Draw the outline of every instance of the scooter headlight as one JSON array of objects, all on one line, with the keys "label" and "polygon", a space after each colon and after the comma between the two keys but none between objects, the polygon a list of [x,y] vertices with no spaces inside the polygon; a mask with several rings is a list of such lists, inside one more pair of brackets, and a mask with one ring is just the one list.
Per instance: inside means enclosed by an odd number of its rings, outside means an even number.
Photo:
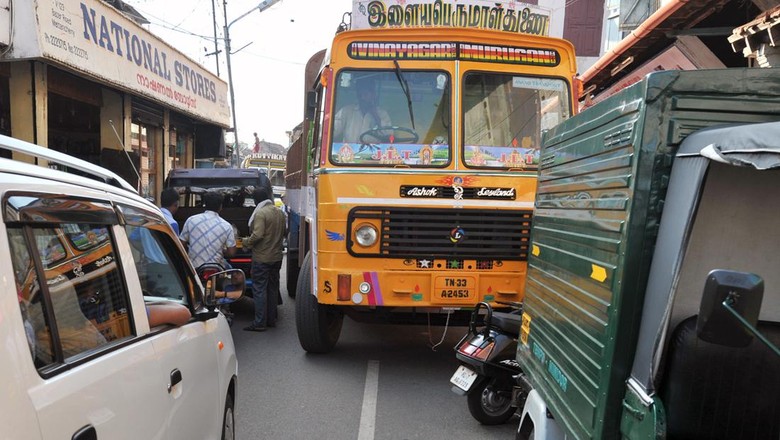
[{"label": "scooter headlight", "polygon": [[363,224],[358,227],[355,232],[355,237],[357,242],[360,246],[367,247],[373,246],[377,242],[378,236],[378,231],[373,225],[369,224]]}]

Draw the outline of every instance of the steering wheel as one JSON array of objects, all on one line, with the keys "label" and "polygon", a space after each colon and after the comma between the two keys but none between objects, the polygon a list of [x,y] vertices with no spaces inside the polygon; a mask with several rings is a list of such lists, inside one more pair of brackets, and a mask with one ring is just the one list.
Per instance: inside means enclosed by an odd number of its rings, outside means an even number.
[{"label": "steering wheel", "polygon": [[[360,135],[359,139],[362,144],[369,144],[373,142],[366,137],[370,137],[377,140],[381,143],[416,143],[420,136],[411,128],[396,126],[378,126],[364,132]],[[401,132],[406,134],[406,136],[396,137],[394,132]],[[387,134],[386,131],[392,131],[394,134]]]}]

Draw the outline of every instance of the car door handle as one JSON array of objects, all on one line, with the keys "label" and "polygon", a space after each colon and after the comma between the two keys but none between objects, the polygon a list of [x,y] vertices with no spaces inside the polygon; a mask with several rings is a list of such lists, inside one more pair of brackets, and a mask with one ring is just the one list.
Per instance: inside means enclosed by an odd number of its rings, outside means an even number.
[{"label": "car door handle", "polygon": [[95,427],[91,425],[86,425],[80,429],[72,436],[72,440],[97,440],[97,433]]},{"label": "car door handle", "polygon": [[176,368],[171,371],[170,376],[170,382],[168,386],[168,393],[170,394],[174,386],[181,382],[182,380],[182,375],[181,371],[177,368]]}]

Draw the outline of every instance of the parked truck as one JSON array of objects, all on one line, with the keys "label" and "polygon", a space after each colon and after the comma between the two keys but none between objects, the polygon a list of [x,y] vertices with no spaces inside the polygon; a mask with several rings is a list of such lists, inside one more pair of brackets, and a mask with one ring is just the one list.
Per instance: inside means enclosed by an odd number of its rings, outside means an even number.
[{"label": "parked truck", "polygon": [[516,356],[523,371],[515,398],[522,411],[516,438],[573,439],[635,438],[780,439],[780,272],[776,255],[780,246],[780,121],[780,93],[780,72],[776,69],[731,69],[725,70],[653,73],[640,82],[548,131],[542,149],[522,326]]},{"label": "parked truck", "polygon": [[[479,302],[520,301],[525,275],[541,132],[573,114],[578,90],[574,52],[570,42],[546,36],[466,27],[466,23],[452,21],[452,26],[344,30],[334,37],[328,56],[315,56],[321,62],[307,86],[309,90],[303,136],[287,155],[287,195],[291,212],[288,260],[288,290],[296,279],[296,327],[302,349],[316,353],[330,352],[338,341],[344,316],[362,322],[450,325],[467,323],[472,308]],[[496,2],[493,11],[519,21],[524,12],[513,2]],[[370,23],[380,19],[382,2],[374,2],[367,12]],[[441,10],[456,11],[454,3],[442,2]]]}]

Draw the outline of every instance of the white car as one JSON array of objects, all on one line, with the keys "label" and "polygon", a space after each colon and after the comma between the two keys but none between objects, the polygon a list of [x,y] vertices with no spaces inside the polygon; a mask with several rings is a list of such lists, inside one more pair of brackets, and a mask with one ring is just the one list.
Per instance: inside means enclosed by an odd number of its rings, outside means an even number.
[{"label": "white car", "polygon": [[[219,293],[242,294],[244,279],[240,271],[227,271],[211,277],[205,293],[185,252],[157,207],[140,197],[129,184],[111,172],[79,159],[0,135],[0,146],[68,167],[83,176],[0,158],[0,339],[0,374],[3,378],[3,391],[0,395],[0,437],[11,439],[233,439],[237,364],[233,340],[227,323],[217,306],[229,300],[217,298]],[[173,310],[185,319],[177,324],[155,322],[161,310]]]}]

